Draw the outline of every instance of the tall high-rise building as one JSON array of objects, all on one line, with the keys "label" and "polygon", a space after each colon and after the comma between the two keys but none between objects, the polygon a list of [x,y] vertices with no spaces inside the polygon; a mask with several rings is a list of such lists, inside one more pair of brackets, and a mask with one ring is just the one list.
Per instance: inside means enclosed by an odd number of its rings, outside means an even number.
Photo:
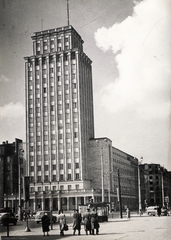
[{"label": "tall high-rise building", "polygon": [[29,162],[30,187],[31,191],[30,198],[30,205],[35,209],[39,208],[44,209],[52,208],[57,209],[61,208],[66,209],[72,209],[79,204],[84,204],[91,195],[91,182],[88,178],[88,166],[87,161],[88,149],[87,147],[89,139],[94,138],[93,94],[92,83],[92,74],[91,61],[83,51],[83,41],[81,37],[72,26],[58,28],[37,32],[32,36],[33,44],[33,55],[25,58],[25,75],[26,97],[26,128],[27,158]]}]

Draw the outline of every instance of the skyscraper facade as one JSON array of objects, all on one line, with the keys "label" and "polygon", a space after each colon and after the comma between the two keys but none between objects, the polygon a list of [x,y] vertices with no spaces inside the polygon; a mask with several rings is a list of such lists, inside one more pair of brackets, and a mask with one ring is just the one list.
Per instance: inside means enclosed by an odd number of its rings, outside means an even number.
[{"label": "skyscraper facade", "polygon": [[89,139],[94,138],[93,94],[92,83],[92,74],[91,61],[83,51],[83,41],[81,37],[71,25],[66,27],[58,28],[37,32],[32,36],[33,44],[33,55],[25,58],[25,75],[26,97],[26,133],[28,169],[30,177],[30,205],[35,210],[39,208],[44,209],[52,208],[57,209],[61,208],[66,209],[71,209],[79,204],[84,204],[91,195],[91,182],[88,178],[88,166],[87,161],[88,149],[87,147]]}]

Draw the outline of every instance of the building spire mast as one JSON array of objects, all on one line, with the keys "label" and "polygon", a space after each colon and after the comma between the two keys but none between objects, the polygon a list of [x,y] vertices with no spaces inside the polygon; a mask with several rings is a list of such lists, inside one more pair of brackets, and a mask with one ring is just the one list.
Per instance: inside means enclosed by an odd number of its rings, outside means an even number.
[{"label": "building spire mast", "polygon": [[70,25],[69,22],[69,0],[67,0],[67,19],[68,27]]}]

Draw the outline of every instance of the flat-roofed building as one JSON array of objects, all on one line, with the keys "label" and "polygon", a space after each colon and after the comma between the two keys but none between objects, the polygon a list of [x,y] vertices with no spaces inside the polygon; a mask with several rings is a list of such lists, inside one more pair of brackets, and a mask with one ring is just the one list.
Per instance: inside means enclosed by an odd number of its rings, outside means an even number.
[{"label": "flat-roofed building", "polygon": [[72,26],[58,28],[37,32],[32,36],[33,44],[33,55],[25,58],[25,74],[26,96],[26,128],[27,156],[29,163],[30,187],[31,190],[30,205],[35,209],[39,208],[44,209],[54,208],[52,209],[72,209],[79,204],[87,202],[91,191],[91,182],[88,178],[88,172],[87,159],[88,149],[87,147],[89,139],[94,137],[93,89],[92,88],[92,62],[83,51],[83,41],[81,37]]}]

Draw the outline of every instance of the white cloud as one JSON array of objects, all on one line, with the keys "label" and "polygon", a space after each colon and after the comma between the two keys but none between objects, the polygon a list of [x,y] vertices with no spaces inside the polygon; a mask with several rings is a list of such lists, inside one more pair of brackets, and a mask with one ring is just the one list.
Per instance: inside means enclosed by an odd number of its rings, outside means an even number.
[{"label": "white cloud", "polygon": [[7,77],[2,74],[0,76],[0,82],[9,82],[10,81]]},{"label": "white cloud", "polygon": [[0,120],[9,119],[14,119],[23,117],[24,119],[24,114],[25,110],[24,106],[19,102],[18,102],[14,104],[13,102],[9,102],[11,103],[5,105],[1,107],[0,108]]},{"label": "white cloud", "polygon": [[0,108],[0,140],[1,142],[7,140],[12,143],[15,139],[15,138],[19,138],[25,141],[25,109],[23,105],[19,102],[15,103],[11,102],[1,107]]},{"label": "white cloud", "polygon": [[171,2],[168,0],[145,0],[136,5],[135,5],[133,14],[120,23],[117,23],[108,29],[103,27],[97,30],[95,34],[96,45],[104,51],[111,50],[113,51],[115,60],[119,73],[119,77],[99,92],[102,106],[103,106],[112,112],[130,110],[136,108],[138,114],[143,118],[159,118],[168,116],[169,112],[171,81],[170,82],[171,70],[171,30],[170,25],[171,19],[170,15],[171,9]]}]

